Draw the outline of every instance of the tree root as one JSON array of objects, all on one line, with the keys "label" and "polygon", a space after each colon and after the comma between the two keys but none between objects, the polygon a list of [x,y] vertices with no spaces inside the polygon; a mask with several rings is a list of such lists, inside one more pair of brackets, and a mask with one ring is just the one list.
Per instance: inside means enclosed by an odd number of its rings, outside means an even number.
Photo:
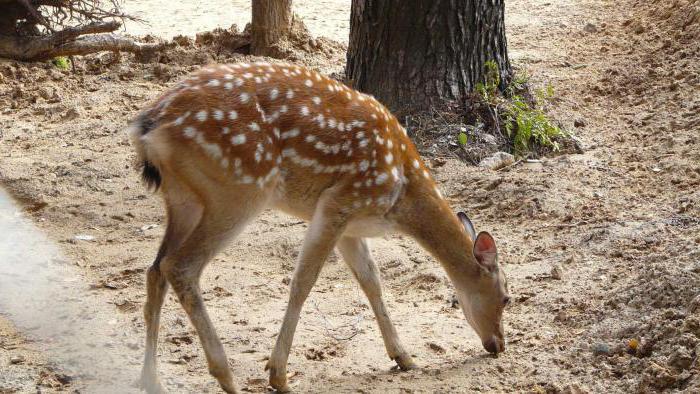
[{"label": "tree root", "polygon": [[[94,22],[80,27],[69,27],[51,34],[40,36],[16,36],[0,35],[0,57],[4,57],[22,61],[43,61],[59,56],[83,55],[103,51],[119,51],[135,53],[143,60],[147,61],[157,52],[164,48],[164,44],[138,43],[128,38],[114,34],[101,34],[115,31],[122,25],[118,22],[112,21],[110,22]],[[80,37],[87,34],[98,34],[95,35]]]}]

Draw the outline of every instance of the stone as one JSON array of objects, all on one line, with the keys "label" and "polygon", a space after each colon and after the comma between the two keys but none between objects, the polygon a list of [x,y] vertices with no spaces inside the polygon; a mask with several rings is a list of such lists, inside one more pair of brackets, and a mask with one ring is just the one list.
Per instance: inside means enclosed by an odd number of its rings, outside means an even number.
[{"label": "stone", "polygon": [[515,162],[515,157],[511,154],[504,152],[495,152],[492,156],[482,159],[479,164],[480,167],[491,168],[489,169],[496,170],[510,165]]}]

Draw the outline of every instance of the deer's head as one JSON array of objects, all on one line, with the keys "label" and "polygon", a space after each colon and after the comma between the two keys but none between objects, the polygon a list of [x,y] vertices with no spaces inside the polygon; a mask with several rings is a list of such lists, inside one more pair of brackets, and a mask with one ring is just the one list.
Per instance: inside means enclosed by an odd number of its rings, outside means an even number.
[{"label": "deer's head", "polygon": [[478,334],[484,347],[488,352],[496,354],[505,351],[505,341],[502,320],[504,308],[510,301],[505,274],[498,263],[498,255],[495,240],[488,232],[481,232],[477,234],[470,220],[464,213],[460,212],[458,216],[473,243],[473,258],[477,269],[469,273],[471,277],[468,286],[457,286],[456,291],[459,302],[465,316],[469,323]]}]

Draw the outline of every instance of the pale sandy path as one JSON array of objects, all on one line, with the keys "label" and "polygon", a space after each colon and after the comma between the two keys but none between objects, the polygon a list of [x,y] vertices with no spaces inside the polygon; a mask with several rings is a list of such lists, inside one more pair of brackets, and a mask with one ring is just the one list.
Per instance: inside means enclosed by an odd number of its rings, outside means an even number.
[{"label": "pale sandy path", "polygon": [[[125,27],[127,33],[135,35],[143,35],[150,34],[166,38],[170,38],[179,34],[193,36],[198,32],[210,30],[218,27],[227,28],[236,23],[241,31],[251,18],[251,0],[215,0],[176,2],[164,0],[125,0],[124,5],[125,11],[146,20],[149,24],[127,23]],[[350,0],[296,0],[294,4],[294,10],[302,19],[314,36],[324,36],[340,42],[348,42],[348,37],[350,9]]]}]

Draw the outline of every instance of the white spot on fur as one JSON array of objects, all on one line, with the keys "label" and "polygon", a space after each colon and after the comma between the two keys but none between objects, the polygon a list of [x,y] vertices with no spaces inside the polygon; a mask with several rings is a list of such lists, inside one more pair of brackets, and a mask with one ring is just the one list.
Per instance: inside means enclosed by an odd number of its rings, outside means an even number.
[{"label": "white spot on fur", "polygon": [[238,114],[237,111],[233,110],[232,110],[228,112],[228,118],[231,120],[236,120],[238,118]]},{"label": "white spot on fur", "polygon": [[388,180],[388,175],[385,173],[381,173],[378,175],[377,176],[375,181],[377,185],[380,185],[384,183]]},{"label": "white spot on fur", "polygon": [[245,143],[247,139],[245,134],[239,134],[232,137],[231,138],[231,144],[234,145],[240,145]]},{"label": "white spot on fur", "polygon": [[202,110],[198,112],[197,113],[195,116],[198,121],[203,122],[207,120],[208,115],[207,111],[203,110]]},{"label": "white spot on fur", "polygon": [[300,134],[300,130],[297,128],[295,128],[288,131],[281,133],[281,139],[286,139],[295,137],[299,135]]},{"label": "white spot on fur", "polygon": [[255,122],[251,122],[249,126],[249,127],[251,130],[256,132],[261,130],[259,125]]},{"label": "white spot on fur", "polygon": [[320,97],[316,96],[315,95],[312,99],[312,102],[313,100],[314,104],[319,105],[321,104],[321,101]]},{"label": "white spot on fur", "polygon": [[416,159],[414,159],[412,163],[413,167],[416,169],[418,169],[420,166],[420,164],[418,160]]},{"label": "white spot on fur", "polygon": [[247,103],[249,101],[250,97],[250,95],[249,94],[244,92],[245,93],[241,93],[240,97],[240,101],[243,103]]},{"label": "white spot on fur", "polygon": [[392,177],[395,179],[393,180],[398,180],[399,178],[399,173],[397,167],[392,167],[391,171]]},{"label": "white spot on fur", "polygon": [[189,111],[183,115],[179,117],[175,120],[174,124],[179,126],[180,125],[182,124],[187,117],[189,117],[190,113]]},{"label": "white spot on fur", "polygon": [[369,161],[367,160],[361,160],[359,164],[359,170],[363,172],[367,170],[369,167]]},{"label": "white spot on fur", "polygon": [[224,116],[224,112],[218,109],[213,112],[213,116],[216,120],[220,121],[223,120]]},{"label": "white spot on fur", "polygon": [[391,164],[393,161],[393,155],[390,151],[385,157],[385,160],[387,164]]},{"label": "white spot on fur", "polygon": [[270,98],[271,100],[275,100],[278,96],[279,92],[279,90],[275,88],[270,91]]},{"label": "white spot on fur", "polygon": [[197,133],[197,131],[194,127],[188,126],[189,127],[185,127],[183,131],[184,135],[188,138],[194,138]]}]

